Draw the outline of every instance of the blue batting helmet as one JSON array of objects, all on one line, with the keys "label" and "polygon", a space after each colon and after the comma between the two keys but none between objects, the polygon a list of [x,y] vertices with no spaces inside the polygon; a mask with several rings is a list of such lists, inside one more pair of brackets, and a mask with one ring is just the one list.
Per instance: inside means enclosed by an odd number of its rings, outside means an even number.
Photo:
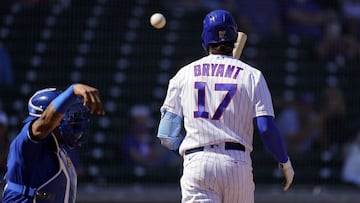
[{"label": "blue batting helmet", "polygon": [[227,42],[234,43],[236,42],[238,34],[238,28],[236,23],[233,17],[228,11],[224,10],[215,10],[213,11],[212,11],[206,15],[203,21],[203,25],[202,40],[204,49],[207,50],[209,44],[214,44]]},{"label": "blue batting helmet", "polygon": [[[87,133],[89,126],[89,120],[87,116],[88,108],[83,105],[82,99],[77,98],[74,102],[69,108],[66,112],[58,127],[63,141],[67,146],[71,148],[75,148],[80,147],[87,142]],[[28,122],[39,118],[46,108],[50,105],[51,101],[61,94],[61,92],[55,88],[48,88],[37,91],[29,100],[28,105],[29,116],[23,122]]]}]

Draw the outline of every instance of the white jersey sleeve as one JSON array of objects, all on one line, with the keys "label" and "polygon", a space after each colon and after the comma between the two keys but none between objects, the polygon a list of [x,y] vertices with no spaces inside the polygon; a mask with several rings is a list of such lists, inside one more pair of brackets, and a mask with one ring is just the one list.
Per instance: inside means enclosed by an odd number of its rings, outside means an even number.
[{"label": "white jersey sleeve", "polygon": [[172,78],[169,82],[167,93],[165,100],[160,110],[161,110],[161,112],[167,111],[183,117],[181,102],[180,95],[179,77],[179,72],[177,75]]},{"label": "white jersey sleeve", "polygon": [[265,79],[262,73],[260,72],[258,80],[256,81],[254,95],[255,113],[254,117],[265,116],[273,116],[274,118],[274,113],[271,95],[269,90]]}]

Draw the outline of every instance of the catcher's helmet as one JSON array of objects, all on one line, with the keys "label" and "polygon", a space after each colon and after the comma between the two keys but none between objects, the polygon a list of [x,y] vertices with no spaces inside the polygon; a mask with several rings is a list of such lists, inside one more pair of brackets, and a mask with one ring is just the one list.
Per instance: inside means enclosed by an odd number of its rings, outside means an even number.
[{"label": "catcher's helmet", "polygon": [[209,44],[214,44],[227,42],[234,43],[236,42],[238,34],[238,28],[236,23],[233,17],[228,11],[224,10],[216,10],[212,11],[206,15],[203,21],[202,44],[205,50],[207,50]]},{"label": "catcher's helmet", "polygon": [[29,100],[28,105],[29,117],[25,119],[25,122],[33,120],[36,118],[40,117],[43,112],[46,108],[51,102],[54,99],[59,95],[62,93],[55,88],[45,88],[47,89],[38,90]]},{"label": "catcher's helmet", "polygon": [[[75,148],[80,147],[87,142],[87,133],[89,126],[89,120],[87,116],[88,108],[82,105],[82,99],[77,98],[74,102],[69,108],[66,112],[58,127],[63,141],[67,146],[71,148]],[[28,106],[29,116],[23,121],[26,123],[39,118],[44,111],[51,102],[54,99],[62,93],[55,88],[47,88],[38,91],[29,99]]]}]

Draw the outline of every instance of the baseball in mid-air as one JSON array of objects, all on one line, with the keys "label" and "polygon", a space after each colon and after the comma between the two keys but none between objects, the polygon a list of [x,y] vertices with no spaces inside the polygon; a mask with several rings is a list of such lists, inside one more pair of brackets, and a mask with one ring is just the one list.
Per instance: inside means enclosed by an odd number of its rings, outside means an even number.
[{"label": "baseball in mid-air", "polygon": [[153,27],[157,29],[162,29],[166,24],[166,20],[163,14],[159,13],[154,13],[150,18],[150,22]]}]

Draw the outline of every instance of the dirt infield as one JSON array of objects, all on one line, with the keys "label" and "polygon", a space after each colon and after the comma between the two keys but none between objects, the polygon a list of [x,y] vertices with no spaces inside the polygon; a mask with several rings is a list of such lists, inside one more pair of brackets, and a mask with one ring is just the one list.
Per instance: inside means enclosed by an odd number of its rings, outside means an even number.
[{"label": "dirt infield", "polygon": [[[175,185],[153,186],[155,185],[135,185],[111,186],[99,187],[87,186],[79,189],[77,203],[176,203],[180,202],[180,189]],[[360,201],[360,197],[359,188],[344,186],[315,186],[311,185],[295,186],[288,192],[283,192],[279,186],[259,186],[258,184],[255,194],[255,202],[258,203],[355,203]]]}]

